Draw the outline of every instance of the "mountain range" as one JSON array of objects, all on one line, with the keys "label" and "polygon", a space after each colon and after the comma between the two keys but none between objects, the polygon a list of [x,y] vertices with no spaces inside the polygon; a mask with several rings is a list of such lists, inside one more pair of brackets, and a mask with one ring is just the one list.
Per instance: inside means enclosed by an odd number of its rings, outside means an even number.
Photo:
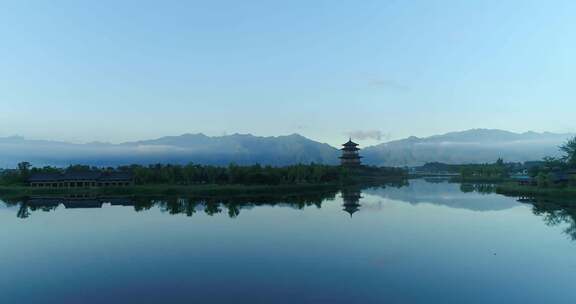
[{"label": "mountain range", "polygon": [[408,166],[417,166],[429,162],[441,162],[451,164],[495,162],[499,157],[508,162],[521,162],[541,159],[546,156],[559,156],[559,147],[575,134],[562,134],[546,132],[542,133],[533,132],[517,133],[507,131],[490,129],[473,129],[468,131],[455,132],[423,138],[411,137],[381,144],[364,149],[363,154],[367,163],[375,165]]},{"label": "mountain range", "polygon": [[[309,139],[297,134],[272,137],[262,137],[246,134],[211,137],[201,134],[186,134],[178,136],[168,136],[155,139],[114,144],[97,142],[82,144],[43,140],[29,140],[17,136],[0,138],[0,167],[13,167],[20,161],[28,161],[37,166],[49,165],[64,166],[77,163],[99,166],[110,166],[130,164],[171,163],[183,164],[191,162],[200,164],[225,165],[232,163],[243,165],[258,163],[278,166],[299,163],[311,163],[337,164],[340,151],[335,147]],[[533,132],[517,133],[499,130],[474,129],[460,132],[455,132],[423,138],[413,137],[388,142],[364,148],[361,152],[365,164],[385,166],[418,166],[427,162],[464,163],[475,163],[492,162],[501,157],[506,161],[520,162],[541,159],[545,156],[558,156],[558,147],[574,134],[540,133]]]}]

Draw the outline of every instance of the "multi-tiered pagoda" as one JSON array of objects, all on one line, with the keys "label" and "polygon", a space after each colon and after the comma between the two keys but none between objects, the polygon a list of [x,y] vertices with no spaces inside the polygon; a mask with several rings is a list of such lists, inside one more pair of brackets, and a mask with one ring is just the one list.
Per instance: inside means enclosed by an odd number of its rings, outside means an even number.
[{"label": "multi-tiered pagoda", "polygon": [[341,149],[342,153],[342,155],[340,158],[342,167],[343,166],[350,166],[354,167],[362,165],[361,164],[361,156],[359,155],[359,151],[358,144],[355,143],[350,139],[347,143],[343,144],[343,148]]}]

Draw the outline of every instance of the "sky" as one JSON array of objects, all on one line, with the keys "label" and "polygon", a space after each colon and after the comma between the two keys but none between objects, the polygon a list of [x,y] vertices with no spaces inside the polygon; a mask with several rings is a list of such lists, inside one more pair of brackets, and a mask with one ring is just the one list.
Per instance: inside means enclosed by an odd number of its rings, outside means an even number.
[{"label": "sky", "polygon": [[313,139],[337,145],[352,135],[361,143],[370,144],[411,136],[424,136],[474,128],[496,128],[519,132],[530,131],[575,132],[576,94],[576,38],[576,1],[485,0],[341,1],[302,0],[282,1],[42,1],[0,1],[0,136],[20,135],[28,138],[88,142],[95,141],[118,142],[187,133],[202,133],[215,136],[238,133],[272,136],[298,133]]}]

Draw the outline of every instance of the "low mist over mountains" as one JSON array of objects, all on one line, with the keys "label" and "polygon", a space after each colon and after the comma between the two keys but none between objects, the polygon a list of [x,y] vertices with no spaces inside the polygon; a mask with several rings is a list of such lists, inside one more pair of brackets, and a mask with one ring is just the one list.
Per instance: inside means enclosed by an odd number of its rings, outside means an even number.
[{"label": "low mist over mountains", "polygon": [[503,158],[506,162],[521,162],[541,159],[546,156],[559,156],[559,146],[568,140],[573,134],[538,133],[534,132],[516,133],[500,130],[474,129],[460,132],[455,132],[423,138],[411,137],[406,139],[394,141],[366,148],[363,152],[366,162],[375,165],[408,166],[415,166],[430,162],[440,162],[452,164],[493,162],[499,158]]},{"label": "low mist over mountains", "polygon": [[316,142],[296,134],[287,136],[269,137],[261,137],[237,134],[228,136],[211,137],[201,134],[185,134],[180,136],[171,136],[150,140],[112,144],[102,143],[74,144],[59,142],[28,140],[18,137],[0,138],[0,167],[14,167],[19,161],[26,160],[37,166],[48,165],[64,166],[78,163],[99,166],[111,166],[131,164],[170,163],[179,164],[194,163],[216,165],[227,165],[231,163],[242,165],[259,163],[278,166],[291,164],[311,162],[333,164],[337,163],[339,151],[329,145]]},{"label": "low mist over mountains", "polygon": [[[201,164],[224,165],[231,163],[243,165],[258,163],[278,166],[299,163],[311,163],[337,164],[340,151],[330,145],[317,142],[296,134],[276,137],[262,137],[236,134],[227,136],[211,137],[201,134],[185,134],[178,136],[169,136],[156,139],[116,144],[100,143],[74,144],[62,142],[35,140],[27,140],[21,137],[12,137],[0,138],[0,167],[14,167],[19,161],[29,161],[37,166],[50,165],[63,166],[79,163],[100,166],[110,166],[130,164],[171,163],[182,164],[192,162]],[[412,137],[365,148],[361,152],[366,164],[388,166],[415,166],[434,161],[454,164],[492,162],[501,157],[508,161],[520,162],[540,159],[546,156],[558,156],[558,146],[565,142],[573,134],[564,134],[527,132],[522,134],[498,130],[475,129],[422,138]]]}]

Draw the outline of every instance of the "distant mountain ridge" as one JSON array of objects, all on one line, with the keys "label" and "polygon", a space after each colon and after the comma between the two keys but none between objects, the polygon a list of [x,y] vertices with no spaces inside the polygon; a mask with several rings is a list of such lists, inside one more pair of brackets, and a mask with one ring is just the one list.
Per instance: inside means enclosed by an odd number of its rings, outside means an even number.
[{"label": "distant mountain ridge", "polygon": [[[238,134],[212,137],[201,134],[184,134],[177,136],[167,136],[154,139],[128,142],[117,144],[95,142],[84,144],[75,144],[57,141],[39,140],[29,140],[17,136],[0,138],[0,167],[14,167],[20,161],[29,161],[38,166],[49,165],[63,166],[79,163],[98,166],[110,166],[131,164],[170,163],[182,164],[191,162],[201,164],[224,165],[231,163],[245,165],[257,163],[278,166],[299,163],[311,163],[337,164],[340,151],[335,147],[309,139],[298,134],[264,137],[247,134]],[[558,147],[574,134],[538,133],[534,132],[516,133],[500,130],[474,129],[421,138],[411,137],[364,148],[361,153],[366,164],[385,166],[418,166],[427,162],[464,163],[492,162],[501,157],[508,161],[520,161],[538,160],[546,156],[558,156]]]},{"label": "distant mountain ridge", "polygon": [[14,167],[17,162],[25,160],[37,165],[49,165],[64,166],[77,163],[99,166],[111,166],[133,164],[167,163],[184,164],[192,162],[200,164],[225,165],[232,163],[243,165],[259,163],[265,165],[272,165],[277,166],[300,163],[314,163],[336,164],[338,160],[338,150],[327,144],[317,142],[297,134],[273,137],[260,137],[247,134],[237,134],[226,136],[210,137],[203,134],[185,134],[178,136],[168,136],[150,140],[127,142],[119,144],[99,143],[77,144],[58,142],[29,140],[19,137],[0,138],[0,167]]},{"label": "distant mountain ridge", "polygon": [[459,132],[454,132],[422,138],[414,137],[384,143],[364,149],[363,154],[367,163],[378,165],[401,166],[415,166],[422,165],[428,162],[442,162],[451,164],[470,163],[479,163],[494,162],[497,158],[502,158],[507,161],[520,162],[535,160],[539,160],[546,156],[559,156],[558,146],[575,134],[560,134],[547,132],[541,133],[534,132],[516,133],[507,131],[491,129],[472,129]]}]

